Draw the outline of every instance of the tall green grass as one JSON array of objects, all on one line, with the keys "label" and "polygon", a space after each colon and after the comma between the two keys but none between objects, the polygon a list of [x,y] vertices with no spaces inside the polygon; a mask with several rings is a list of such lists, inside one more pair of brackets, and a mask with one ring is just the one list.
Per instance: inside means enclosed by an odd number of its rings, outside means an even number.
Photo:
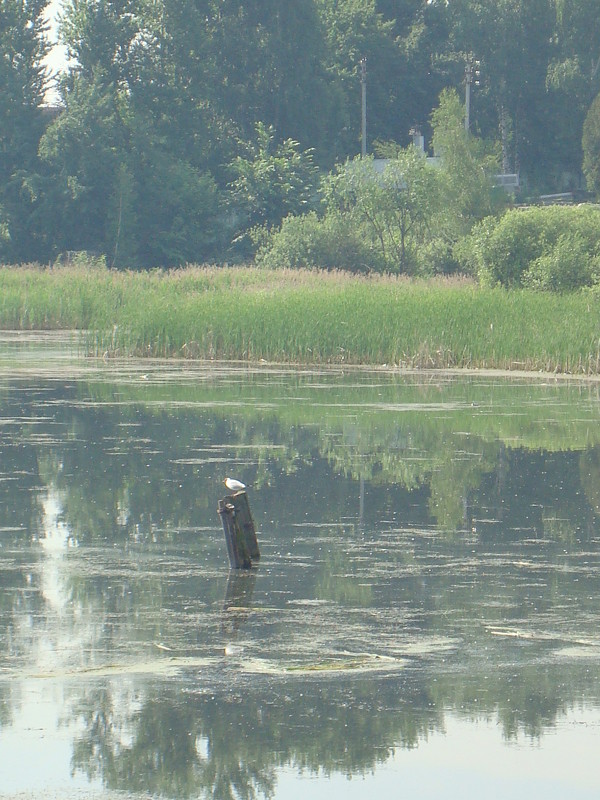
[{"label": "tall green grass", "polygon": [[81,267],[43,268],[26,266],[0,268],[0,327],[7,329],[77,329],[85,331],[90,354],[257,360],[281,362],[375,364],[438,368],[461,367],[537,370],[588,374],[600,372],[600,306],[592,294],[578,293],[561,295],[521,290],[483,289],[466,280],[413,281],[391,277],[359,277],[339,272],[295,271],[267,271],[253,267],[235,268],[193,267],[173,272],[119,272]]}]

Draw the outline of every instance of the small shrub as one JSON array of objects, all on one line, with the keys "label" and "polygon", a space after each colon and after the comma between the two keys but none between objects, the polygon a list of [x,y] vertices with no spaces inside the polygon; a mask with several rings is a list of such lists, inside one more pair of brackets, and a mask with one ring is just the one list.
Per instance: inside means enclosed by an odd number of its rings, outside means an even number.
[{"label": "small shrub", "polygon": [[94,253],[89,251],[82,250],[80,251],[68,251],[59,255],[52,266],[57,267],[64,267],[88,270],[99,270],[107,269],[107,264],[105,254]]},{"label": "small shrub", "polygon": [[436,275],[448,275],[458,272],[458,264],[453,252],[453,248],[447,241],[440,238],[436,238],[424,243],[418,250],[417,248],[416,259],[416,274],[422,277],[432,277]]}]

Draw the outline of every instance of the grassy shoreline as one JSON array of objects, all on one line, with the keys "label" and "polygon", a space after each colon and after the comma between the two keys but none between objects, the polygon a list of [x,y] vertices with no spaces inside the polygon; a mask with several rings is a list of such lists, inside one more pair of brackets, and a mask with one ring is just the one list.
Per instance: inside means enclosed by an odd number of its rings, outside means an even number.
[{"label": "grassy shoreline", "polygon": [[344,273],[301,270],[266,271],[255,267],[195,267],[169,272],[119,272],[83,266],[53,268],[0,266],[0,328],[7,330],[86,330],[88,351],[96,355],[197,358],[308,364],[354,364],[428,368],[469,368],[537,371],[577,374],[600,374],[600,304],[589,292],[563,295],[520,290],[484,289],[465,279],[417,281],[387,276],[363,277]]}]

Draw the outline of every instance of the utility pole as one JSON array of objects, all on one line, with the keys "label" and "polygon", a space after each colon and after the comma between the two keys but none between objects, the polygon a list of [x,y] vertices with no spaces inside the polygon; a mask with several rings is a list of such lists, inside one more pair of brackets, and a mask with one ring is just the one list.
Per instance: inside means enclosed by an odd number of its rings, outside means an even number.
[{"label": "utility pole", "polygon": [[367,137],[366,128],[366,80],[366,58],[364,57],[360,60],[361,70],[361,154],[363,158],[366,156],[366,135]]},{"label": "utility pole", "polygon": [[465,69],[465,130],[468,132],[470,128],[470,115],[471,93],[471,87],[473,83],[476,87],[480,85],[480,61],[474,59],[470,53],[467,57]]},{"label": "utility pole", "polygon": [[465,69],[465,119],[464,126],[466,131],[469,132],[470,122],[470,100],[471,94],[472,72],[472,66],[468,60]]}]

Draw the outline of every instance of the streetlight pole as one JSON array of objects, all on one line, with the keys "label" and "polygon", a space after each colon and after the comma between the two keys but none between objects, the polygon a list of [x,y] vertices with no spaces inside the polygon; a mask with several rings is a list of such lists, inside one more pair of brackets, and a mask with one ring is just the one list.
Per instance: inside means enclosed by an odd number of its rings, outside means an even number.
[{"label": "streetlight pole", "polygon": [[361,70],[361,154],[363,158],[366,156],[366,135],[367,137],[366,128],[366,58],[364,57],[360,60]]}]

